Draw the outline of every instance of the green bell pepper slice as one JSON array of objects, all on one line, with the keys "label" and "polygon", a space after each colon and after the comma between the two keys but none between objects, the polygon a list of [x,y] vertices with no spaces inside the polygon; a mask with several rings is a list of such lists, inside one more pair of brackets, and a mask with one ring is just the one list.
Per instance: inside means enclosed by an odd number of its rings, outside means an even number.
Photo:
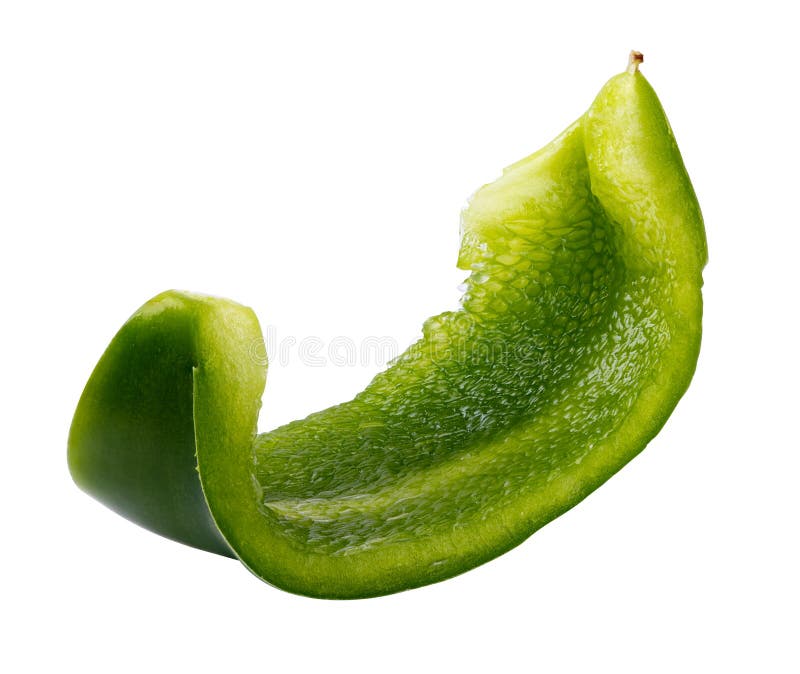
[{"label": "green bell pepper slice", "polygon": [[478,191],[463,214],[459,266],[470,272],[460,310],[427,319],[422,337],[353,399],[259,436],[255,429],[267,370],[259,357],[261,332],[253,311],[227,300],[171,291],[150,300],[123,326],[98,364],[78,405],[69,438],[69,465],[77,484],[111,508],[152,531],[202,549],[237,557],[258,577],[285,590],[315,597],[352,598],[386,594],[446,579],[498,556],[583,499],[641,451],[663,425],[691,381],[701,344],[702,272],[707,257],[702,215],[667,119],[654,92],[640,72],[636,55],[627,71],[608,81],[587,112],[545,148],[508,168],[498,180]]}]

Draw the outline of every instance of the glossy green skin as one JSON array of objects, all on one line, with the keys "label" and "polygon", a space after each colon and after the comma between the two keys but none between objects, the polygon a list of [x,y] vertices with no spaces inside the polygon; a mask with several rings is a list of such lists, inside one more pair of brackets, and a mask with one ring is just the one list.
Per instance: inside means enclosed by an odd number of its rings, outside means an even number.
[{"label": "glossy green skin", "polygon": [[[224,442],[221,452],[250,454],[266,372],[253,361],[253,346],[263,345],[258,321],[251,310],[227,300],[171,291],[152,299],[129,319],[114,339],[93,372],[80,401],[70,431],[68,459],[71,472],[78,485],[123,516],[162,535],[205,550],[234,557],[209,512],[198,475],[195,436],[206,425],[212,426],[204,436]],[[222,424],[208,420],[218,404],[226,416]],[[208,383],[213,372],[221,383]]]},{"label": "glossy green skin", "polygon": [[253,355],[261,333],[252,312],[231,302],[172,292],[151,301],[124,326],[95,370],[77,411],[70,438],[70,464],[77,483],[116,510],[155,531],[203,549],[235,555],[262,579],[293,592],[320,597],[352,598],[390,593],[448,578],[501,554],[580,501],[638,453],[662,426],[691,380],[700,345],[705,237],[699,208],[663,110],[642,74],[623,73],[606,84],[588,112],[543,150],[509,168],[498,181],[479,190],[463,216],[463,242],[458,264],[471,272],[461,309],[428,319],[422,338],[353,400],[257,437],[254,433],[265,372]]}]

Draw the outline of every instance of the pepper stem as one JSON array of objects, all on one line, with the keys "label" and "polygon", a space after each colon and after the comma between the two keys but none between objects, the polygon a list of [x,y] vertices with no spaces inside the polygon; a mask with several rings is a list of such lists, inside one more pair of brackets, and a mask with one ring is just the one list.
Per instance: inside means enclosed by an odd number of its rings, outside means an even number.
[{"label": "pepper stem", "polygon": [[642,53],[634,50],[631,50],[629,57],[629,61],[627,69],[627,72],[631,74],[635,74],[638,70],[639,65],[644,62],[644,57]]}]

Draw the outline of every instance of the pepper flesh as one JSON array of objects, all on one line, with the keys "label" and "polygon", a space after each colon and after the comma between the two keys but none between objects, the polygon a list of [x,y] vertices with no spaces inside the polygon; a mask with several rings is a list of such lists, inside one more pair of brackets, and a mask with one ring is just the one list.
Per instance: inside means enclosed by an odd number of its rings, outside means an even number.
[{"label": "pepper flesh", "polygon": [[700,346],[705,238],[699,207],[668,123],[655,93],[635,66],[607,82],[588,112],[545,148],[508,168],[500,179],[478,191],[463,215],[459,266],[470,272],[460,310],[426,320],[423,337],[354,399],[257,437],[255,430],[265,368],[251,356],[261,334],[252,311],[228,301],[172,292],[148,302],[122,329],[99,364],[78,407],[70,438],[70,464],[77,483],[127,516],[160,533],[204,549],[235,555],[260,578],[287,590],[311,596],[349,598],[390,593],[448,578],[501,554],[580,501],[638,453],[662,426],[691,380]]}]

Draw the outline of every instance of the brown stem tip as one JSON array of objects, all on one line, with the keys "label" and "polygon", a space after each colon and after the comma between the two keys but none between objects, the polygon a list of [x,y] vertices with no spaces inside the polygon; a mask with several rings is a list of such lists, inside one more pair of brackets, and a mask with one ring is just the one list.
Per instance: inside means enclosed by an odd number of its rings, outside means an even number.
[{"label": "brown stem tip", "polygon": [[627,70],[630,74],[635,74],[638,70],[639,65],[644,62],[644,57],[642,53],[634,50],[631,50],[629,57],[629,62]]}]

